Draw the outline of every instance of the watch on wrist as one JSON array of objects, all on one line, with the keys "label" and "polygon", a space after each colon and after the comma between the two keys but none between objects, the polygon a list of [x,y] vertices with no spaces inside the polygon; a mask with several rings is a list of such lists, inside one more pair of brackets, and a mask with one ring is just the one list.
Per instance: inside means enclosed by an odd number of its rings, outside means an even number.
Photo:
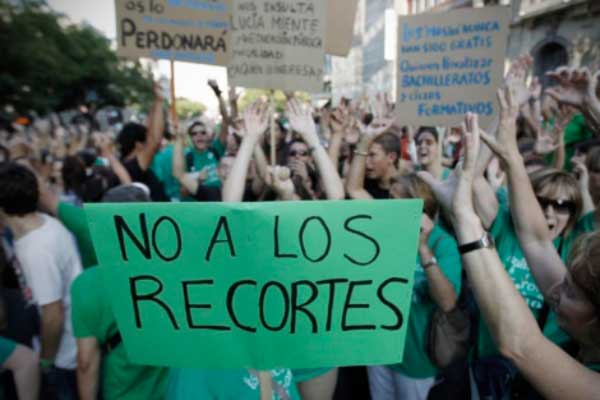
[{"label": "watch on wrist", "polygon": [[458,250],[460,254],[465,254],[477,250],[485,248],[495,248],[495,243],[493,238],[487,231],[479,240],[472,242],[464,244],[458,246]]},{"label": "watch on wrist", "polygon": [[425,270],[435,265],[437,265],[437,259],[434,257],[432,257],[428,262],[422,263],[422,268]]}]

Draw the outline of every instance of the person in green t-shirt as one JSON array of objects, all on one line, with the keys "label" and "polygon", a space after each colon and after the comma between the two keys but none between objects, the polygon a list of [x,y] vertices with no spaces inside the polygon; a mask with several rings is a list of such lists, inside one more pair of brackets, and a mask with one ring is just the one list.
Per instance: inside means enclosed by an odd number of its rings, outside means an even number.
[{"label": "person in green t-shirt", "polygon": [[167,197],[172,201],[179,201],[181,197],[180,188],[180,184],[172,172],[174,143],[170,143],[162,148],[155,156],[150,167],[156,176],[162,183]]},{"label": "person in green t-shirt", "polygon": [[[78,362],[77,369],[79,397],[83,400],[92,400],[96,398],[100,389],[105,400],[116,399],[163,399],[166,389],[168,369],[134,364],[128,358],[124,346],[119,339],[117,324],[110,303],[110,295],[105,289],[103,274],[107,267],[98,266],[88,269],[78,276],[71,286],[72,320],[74,335],[77,340]],[[110,349],[103,352],[103,348],[107,348],[107,343],[110,343]]]},{"label": "person in green t-shirt", "polygon": [[220,158],[225,154],[228,133],[222,127],[218,137],[213,140],[213,136],[205,124],[200,121],[194,121],[187,130],[192,146],[186,155],[186,172],[198,173],[202,173],[203,179],[202,185],[211,187],[220,186],[221,182],[218,175],[217,170]]},{"label": "person in green t-shirt", "polygon": [[395,178],[390,192],[394,198],[421,198],[425,201],[414,282],[413,294],[403,359],[401,364],[386,366],[376,366],[368,368],[371,397],[375,399],[426,399],[438,370],[429,358],[426,351],[426,342],[428,327],[435,309],[450,311],[455,307],[461,285],[461,264],[456,242],[450,234],[433,222],[438,210],[438,205],[429,187],[415,173]]},{"label": "person in green t-shirt", "polygon": [[[169,376],[166,400],[183,400],[202,399],[225,400],[233,399],[240,400],[260,400],[260,393],[259,375],[257,371],[240,369],[228,370],[172,369]],[[297,390],[292,372],[288,369],[272,369],[270,373],[272,381],[271,385],[273,391],[272,400],[300,400],[301,398]]]},{"label": "person in green t-shirt", "polygon": [[[475,206],[484,226],[495,239],[498,254],[508,274],[541,326],[544,335],[557,344],[566,342],[569,338],[559,327],[556,321],[556,315],[548,310],[544,302],[544,298],[530,270],[516,233],[516,229],[508,207],[499,203],[493,191],[482,175],[475,180]],[[594,231],[594,207],[589,193],[587,171],[580,162],[575,167],[579,173],[579,180],[569,173],[551,168],[544,168],[531,174],[530,179],[537,197],[538,202],[542,208],[556,249],[565,263],[575,240],[582,233]],[[488,328],[481,318],[478,329],[477,345],[473,357],[473,367],[479,371],[475,376],[484,376],[483,370],[489,368],[501,356],[493,341]],[[486,390],[480,381],[480,390],[485,396]],[[515,195],[509,191],[509,197]]]}]

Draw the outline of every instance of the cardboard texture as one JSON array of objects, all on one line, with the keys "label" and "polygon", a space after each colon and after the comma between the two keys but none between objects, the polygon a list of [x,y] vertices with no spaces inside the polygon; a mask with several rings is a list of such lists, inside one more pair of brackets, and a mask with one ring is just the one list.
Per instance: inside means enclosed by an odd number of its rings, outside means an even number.
[{"label": "cardboard texture", "polygon": [[321,92],[323,87],[324,41],[327,3],[320,0],[309,0],[300,2],[267,0],[234,0],[232,29],[233,55],[228,67],[229,85],[250,88],[277,89],[287,91],[300,90],[310,92]]},{"label": "cardboard texture", "polygon": [[231,0],[139,0],[135,1],[123,0],[115,0],[117,25],[117,52],[119,56],[134,59],[142,57],[158,59],[169,59],[194,63],[221,65],[227,65],[231,55],[230,38]]},{"label": "cardboard texture", "polygon": [[422,206],[422,200],[383,200],[377,201],[230,203],[128,204],[91,204],[85,206],[91,233],[100,264],[107,266],[104,278],[128,356],[136,363],[177,367],[270,369],[276,367],[305,368],[352,365],[381,365],[401,362],[410,308]]},{"label": "cardboard texture", "polygon": [[358,0],[328,0],[326,32],[325,41],[325,52],[330,55],[346,57],[350,52],[352,44],[356,14],[358,4]]},{"label": "cardboard texture", "polygon": [[441,13],[429,13],[412,16],[400,17],[398,27],[398,55],[397,110],[399,119],[403,125],[416,125],[459,126],[466,112],[478,113],[483,126],[491,122],[493,115],[498,115],[499,110],[496,98],[496,91],[502,84],[509,25],[509,9],[505,7],[486,7],[474,9],[463,9]]}]

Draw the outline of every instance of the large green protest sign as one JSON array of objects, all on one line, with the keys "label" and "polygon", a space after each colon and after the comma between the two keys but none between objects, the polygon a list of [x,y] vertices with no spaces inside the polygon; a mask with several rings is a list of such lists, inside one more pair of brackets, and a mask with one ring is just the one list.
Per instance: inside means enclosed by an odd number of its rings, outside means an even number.
[{"label": "large green protest sign", "polygon": [[134,362],[152,365],[212,368],[250,368],[265,369],[282,366],[295,368],[396,363],[402,359],[412,289],[422,205],[421,200],[380,201],[144,204],[99,204],[86,206],[89,225],[100,264],[108,266],[105,281],[128,355]]}]

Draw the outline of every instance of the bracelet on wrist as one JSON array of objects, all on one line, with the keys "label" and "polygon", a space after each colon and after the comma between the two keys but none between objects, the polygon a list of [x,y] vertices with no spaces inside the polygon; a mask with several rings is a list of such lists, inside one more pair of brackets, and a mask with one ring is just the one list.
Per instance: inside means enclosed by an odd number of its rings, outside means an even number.
[{"label": "bracelet on wrist", "polygon": [[431,267],[435,265],[437,265],[437,261],[435,257],[432,257],[428,262],[422,263],[422,267],[425,271],[426,270]]},{"label": "bracelet on wrist", "polygon": [[353,154],[360,156],[366,156],[364,157],[368,156],[368,152],[364,151],[354,150]]}]

